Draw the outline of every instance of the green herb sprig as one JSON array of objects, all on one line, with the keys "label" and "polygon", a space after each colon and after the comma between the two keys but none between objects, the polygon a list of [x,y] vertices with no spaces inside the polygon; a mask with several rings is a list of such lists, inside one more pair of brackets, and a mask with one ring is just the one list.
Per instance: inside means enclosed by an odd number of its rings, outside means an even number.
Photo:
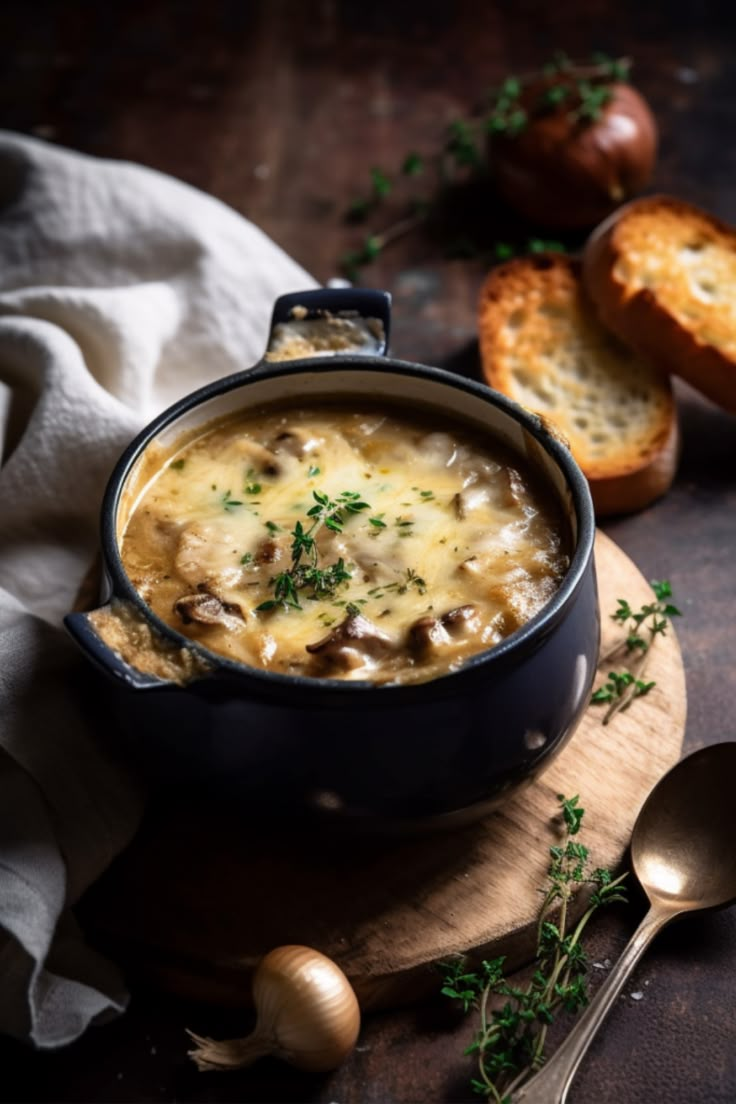
[{"label": "green herb sprig", "polygon": [[[559,51],[538,71],[518,76],[510,75],[486,97],[481,109],[469,117],[453,120],[449,125],[438,150],[426,157],[413,150],[404,157],[398,172],[393,173],[376,166],[371,168],[366,192],[351,202],[345,215],[350,223],[362,223],[382,212],[387,201],[400,194],[405,197],[405,207],[399,219],[381,230],[373,229],[363,237],[358,246],[344,253],[340,260],[341,267],[350,280],[357,280],[362,269],[376,260],[390,244],[416,230],[437,214],[450,187],[470,177],[482,177],[487,171],[486,144],[489,136],[514,138],[523,132],[534,118],[557,111],[565,111],[572,124],[587,126],[598,119],[612,95],[611,84],[628,80],[631,63],[628,58],[612,58],[600,52],[594,53],[588,62],[573,62],[564,52]],[[446,252],[453,257],[478,257],[490,264],[520,254],[544,250],[565,251],[561,243],[530,239],[514,244],[498,242],[488,250],[480,248],[465,235],[446,243]],[[424,192],[407,194],[406,186],[420,177],[426,182]],[[529,103],[529,88],[542,86],[536,102]]]},{"label": "green herb sprig", "polygon": [[369,597],[379,599],[385,596],[386,593],[396,593],[400,595],[404,595],[413,587],[417,590],[419,594],[424,595],[427,591],[427,585],[425,580],[419,576],[415,569],[411,568],[407,568],[402,579],[385,584],[381,584],[373,588],[367,592]]},{"label": "green herb sprig", "polygon": [[[477,970],[468,969],[465,958],[443,964],[445,971],[442,994],[461,1003],[464,1011],[475,1010],[481,1019],[473,1041],[464,1052],[477,1058],[478,1076],[470,1083],[478,1094],[499,1104],[509,1101],[512,1093],[529,1079],[543,1064],[548,1029],[561,1009],[574,1014],[588,1003],[586,975],[588,960],[580,938],[598,908],[626,899],[624,887],[625,873],[614,879],[609,870],[591,867],[589,849],[577,840],[585,814],[577,796],[567,798],[558,794],[564,828],[562,842],[550,848],[551,863],[538,920],[535,968],[527,985],[513,985],[504,975],[504,957],[482,962]],[[573,897],[586,887],[590,894],[587,907],[577,922],[571,921],[570,908]]]},{"label": "green herb sprig", "polygon": [[670,581],[651,580],[651,585],[656,601],[643,604],[638,610],[633,609],[626,599],[617,599],[617,608],[610,618],[623,627],[626,633],[624,639],[616,643],[603,659],[608,659],[621,652],[626,655],[635,657],[628,667],[620,671],[609,671],[606,682],[593,693],[590,701],[594,704],[607,704],[609,707],[602,721],[607,725],[616,713],[629,707],[634,699],[645,695],[656,685],[655,681],[644,680],[644,672],[651,648],[657,637],[665,635],[673,617],[681,615],[681,611],[668,600],[673,596]]},{"label": "green herb sprig", "polygon": [[270,581],[274,589],[274,597],[263,602],[256,607],[256,611],[268,611],[279,607],[285,610],[300,609],[299,592],[303,591],[306,597],[314,600],[332,597],[338,587],[352,577],[342,558],[322,569],[318,566],[319,554],[316,542],[316,534],[322,526],[335,533],[341,533],[347,517],[371,508],[357,492],[344,491],[333,500],[325,493],[314,490],[312,494],[315,504],[306,513],[311,522],[307,528],[298,520],[292,532],[291,565],[288,570],[275,575]]}]

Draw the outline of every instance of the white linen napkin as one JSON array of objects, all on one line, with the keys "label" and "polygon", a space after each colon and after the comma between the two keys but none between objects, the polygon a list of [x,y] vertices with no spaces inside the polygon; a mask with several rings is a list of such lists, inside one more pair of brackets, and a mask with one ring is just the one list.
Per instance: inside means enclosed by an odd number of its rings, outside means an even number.
[{"label": "white linen napkin", "polygon": [[255,363],[264,351],[272,302],[279,294],[314,286],[314,281],[257,228],[214,199],[158,173],[135,165],[94,159],[10,133],[0,132],[0,979],[0,1030],[43,1047],[61,1046],[77,1037],[89,1025],[123,1010],[127,996],[117,969],[86,946],[68,909],[133,836],[143,810],[140,788],[95,737],[102,718],[90,716],[84,700],[85,662],[60,626],[97,551],[97,515],[105,482],[123,446],[152,416],[192,388]]}]

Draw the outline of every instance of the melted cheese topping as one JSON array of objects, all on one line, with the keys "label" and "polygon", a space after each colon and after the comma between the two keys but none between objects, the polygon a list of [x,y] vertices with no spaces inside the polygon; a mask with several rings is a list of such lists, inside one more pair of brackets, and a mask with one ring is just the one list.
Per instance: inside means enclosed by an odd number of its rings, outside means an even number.
[{"label": "melted cheese topping", "polygon": [[[146,602],[165,623],[230,659],[276,672],[389,682],[424,681],[456,668],[469,656],[493,646],[535,614],[555,592],[568,566],[564,526],[557,506],[540,498],[531,473],[522,471],[518,458],[481,442],[469,428],[449,420],[440,426],[390,410],[325,407],[305,409],[268,408],[207,426],[200,437],[182,443],[146,487],[130,515],[121,545],[125,571]],[[308,542],[295,566],[294,535],[301,531]],[[315,586],[314,567],[322,573],[323,590]]]}]

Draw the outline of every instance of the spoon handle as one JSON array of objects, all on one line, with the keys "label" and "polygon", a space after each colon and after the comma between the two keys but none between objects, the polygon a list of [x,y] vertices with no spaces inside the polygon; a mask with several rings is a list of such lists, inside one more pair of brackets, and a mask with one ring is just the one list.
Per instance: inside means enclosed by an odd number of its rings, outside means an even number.
[{"label": "spoon handle", "polygon": [[671,910],[652,907],[641,922],[619,959],[589,1005],[582,1014],[566,1039],[542,1068],[529,1082],[514,1093],[511,1101],[515,1104],[564,1104],[572,1079],[596,1032],[621,991],[629,975],[653,938],[675,916]]}]

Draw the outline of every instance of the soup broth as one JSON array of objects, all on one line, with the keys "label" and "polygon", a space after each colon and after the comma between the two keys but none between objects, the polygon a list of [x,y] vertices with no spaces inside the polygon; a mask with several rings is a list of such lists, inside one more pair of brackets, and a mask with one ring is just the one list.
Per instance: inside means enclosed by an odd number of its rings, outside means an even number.
[{"label": "soup broth", "polygon": [[131,511],[121,542],[124,569],[147,604],[168,626],[233,661],[282,674],[402,683],[430,680],[458,668],[471,656],[491,648],[535,615],[555,593],[569,565],[569,532],[559,502],[541,493],[532,467],[462,422],[361,403],[350,408],[326,403],[302,408],[275,407],[249,411],[209,425],[174,447],[140,494]]}]

